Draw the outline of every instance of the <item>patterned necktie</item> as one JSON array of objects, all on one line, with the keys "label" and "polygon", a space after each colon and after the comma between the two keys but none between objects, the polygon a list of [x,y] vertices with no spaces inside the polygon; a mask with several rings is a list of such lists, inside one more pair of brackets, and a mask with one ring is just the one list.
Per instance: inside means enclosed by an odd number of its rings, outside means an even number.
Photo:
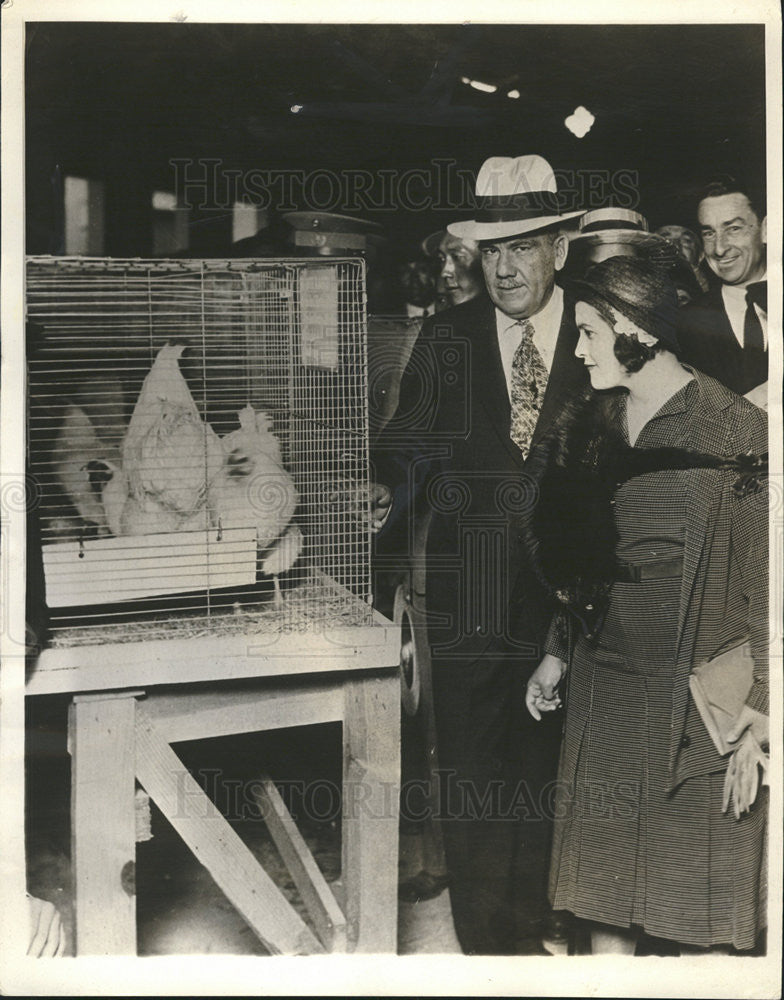
[{"label": "patterned necktie", "polygon": [[548,379],[548,372],[541,355],[533,341],[534,329],[528,319],[518,323],[522,330],[522,340],[513,357],[511,373],[511,417],[510,436],[520,449],[524,458],[528,457],[531,441],[538,419]]}]

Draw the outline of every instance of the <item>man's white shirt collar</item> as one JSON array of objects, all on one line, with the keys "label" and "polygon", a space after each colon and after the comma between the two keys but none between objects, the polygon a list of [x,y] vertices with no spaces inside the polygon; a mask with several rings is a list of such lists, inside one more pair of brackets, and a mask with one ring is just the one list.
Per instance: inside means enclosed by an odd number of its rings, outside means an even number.
[{"label": "man's white shirt collar", "polygon": [[434,314],[435,311],[433,306],[421,307],[410,303],[406,303],[406,314],[408,318],[425,318]]}]

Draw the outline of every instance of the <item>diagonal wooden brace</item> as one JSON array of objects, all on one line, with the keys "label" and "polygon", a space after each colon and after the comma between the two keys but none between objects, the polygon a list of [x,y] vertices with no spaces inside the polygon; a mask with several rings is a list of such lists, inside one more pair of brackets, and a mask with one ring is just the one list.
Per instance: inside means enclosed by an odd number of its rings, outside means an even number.
[{"label": "diagonal wooden brace", "polygon": [[263,776],[252,792],[269,832],[295,884],[313,922],[320,940],[329,952],[346,952],[346,923],[344,915],[312,854],[287,809],[276,787],[269,777]]},{"label": "diagonal wooden brace", "polygon": [[136,710],[136,771],[138,779],[197,859],[205,866],[221,890],[269,951],[273,954],[293,955],[323,953],[324,948],[297,914],[254,856],[190,774],[147,713],[141,703]]}]

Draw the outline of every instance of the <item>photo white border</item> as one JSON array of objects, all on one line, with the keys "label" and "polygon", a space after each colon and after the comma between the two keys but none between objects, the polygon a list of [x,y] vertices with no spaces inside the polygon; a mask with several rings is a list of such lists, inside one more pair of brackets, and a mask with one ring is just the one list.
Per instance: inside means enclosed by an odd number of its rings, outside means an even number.
[{"label": "photo white border", "polygon": [[[781,609],[774,598],[783,594],[781,549],[784,502],[781,416],[782,404],[781,15],[776,2],[717,0],[656,0],[637,7],[626,0],[595,0],[590,9],[569,0],[483,0],[482,4],[425,0],[335,2],[326,7],[318,0],[259,2],[252,0],[171,0],[138,0],[121,6],[108,0],[9,0],[2,8],[2,262],[0,270],[0,317],[3,333],[0,465],[2,490],[17,488],[24,468],[23,428],[24,410],[23,264],[24,246],[24,26],[27,21],[217,22],[332,23],[518,23],[545,24],[766,23],[769,330],[774,331],[770,351],[771,479],[778,502],[771,504],[771,568],[771,633],[776,639],[771,662],[772,752],[776,768],[771,780],[769,942],[766,958],[503,958],[466,958],[461,956],[262,958],[237,957],[93,958],[27,959],[23,830],[23,708],[24,658],[10,636],[24,634],[24,587],[4,588],[0,684],[0,948],[0,991],[8,995],[380,995],[602,996],[611,997],[781,997],[782,847],[782,680]],[[21,583],[24,575],[24,509],[11,511],[3,532],[3,552]]]}]

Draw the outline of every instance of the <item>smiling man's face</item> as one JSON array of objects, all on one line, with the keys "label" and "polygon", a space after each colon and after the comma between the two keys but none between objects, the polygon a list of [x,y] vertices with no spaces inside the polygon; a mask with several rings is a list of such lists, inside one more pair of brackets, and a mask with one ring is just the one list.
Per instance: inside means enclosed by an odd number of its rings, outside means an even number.
[{"label": "smiling man's face", "polygon": [[766,219],[759,220],[746,195],[739,192],[734,192],[706,198],[699,205],[698,216],[705,255],[711,268],[725,284],[742,286],[761,279],[766,271]]}]

